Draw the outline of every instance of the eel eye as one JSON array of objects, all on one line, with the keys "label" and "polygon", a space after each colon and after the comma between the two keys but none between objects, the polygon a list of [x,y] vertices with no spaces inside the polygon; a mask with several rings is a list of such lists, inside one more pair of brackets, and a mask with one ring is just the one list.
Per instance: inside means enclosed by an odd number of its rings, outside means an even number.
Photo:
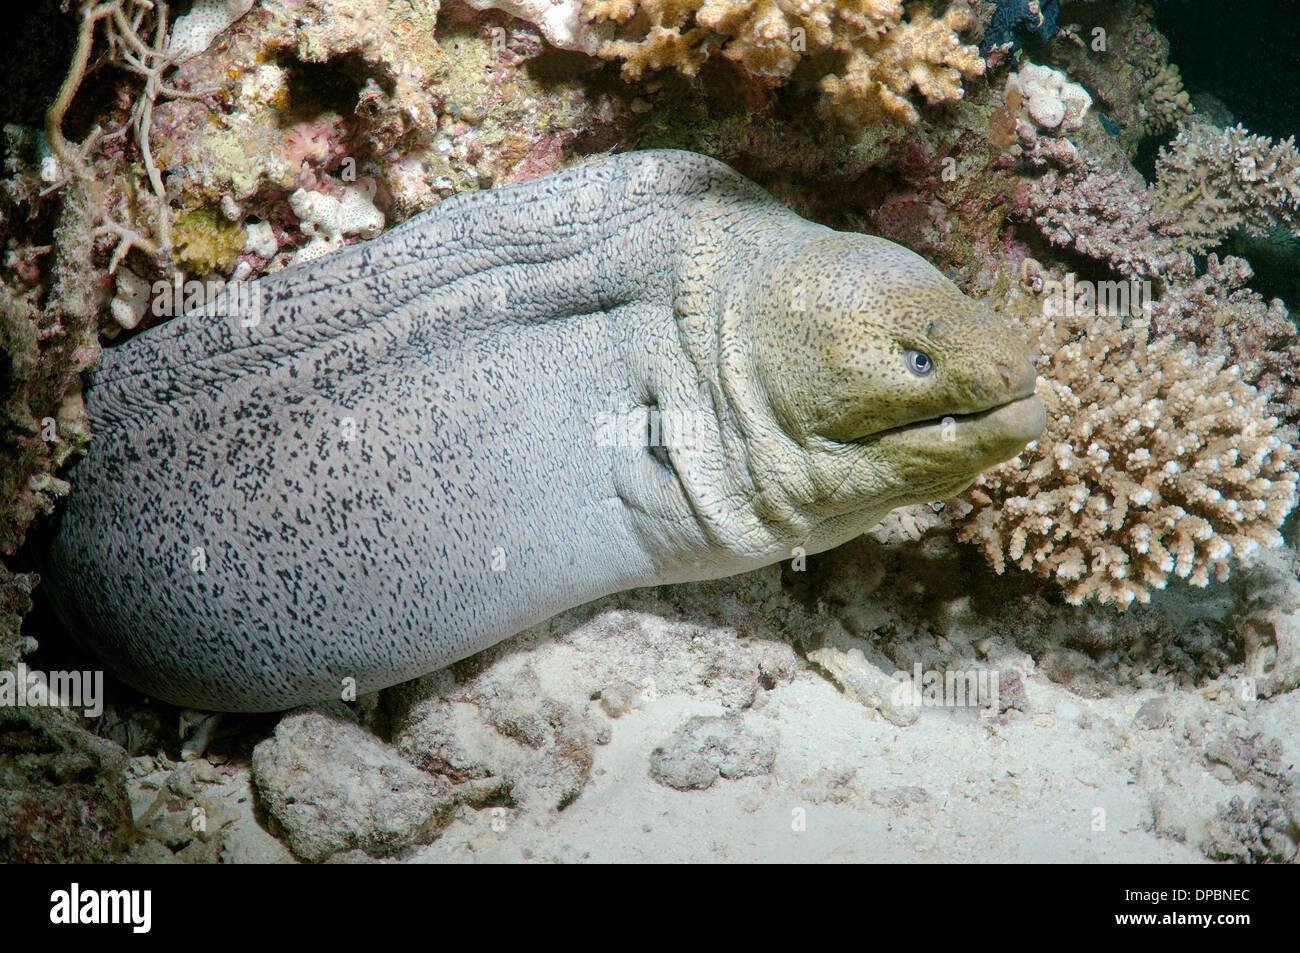
[{"label": "eel eye", "polygon": [[932,373],[934,366],[932,359],[924,352],[914,349],[908,349],[904,355],[905,363],[909,371],[916,376],[925,377]]}]

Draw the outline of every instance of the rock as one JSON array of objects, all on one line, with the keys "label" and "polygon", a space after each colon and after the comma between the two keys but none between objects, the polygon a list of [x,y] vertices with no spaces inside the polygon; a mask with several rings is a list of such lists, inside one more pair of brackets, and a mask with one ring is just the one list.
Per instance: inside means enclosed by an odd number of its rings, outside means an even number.
[{"label": "rock", "polygon": [[1229,730],[1223,735],[1212,738],[1205,745],[1204,754],[1208,767],[1226,782],[1247,782],[1271,793],[1289,791],[1294,785],[1290,769],[1285,763],[1283,747],[1278,739],[1267,737],[1260,731],[1246,737],[1235,730]]},{"label": "rock", "polygon": [[738,716],[716,717],[696,716],[687,721],[670,742],[654,750],[650,758],[650,775],[662,784],[681,790],[706,789],[720,777],[732,779],[769,773],[776,758],[776,741],[770,734],[753,731]]},{"label": "rock", "polygon": [[1099,664],[1080,651],[1068,649],[1058,649],[1047,652],[1040,660],[1040,669],[1051,681],[1064,686],[1080,697],[1093,699],[1107,697],[1114,693],[1113,678],[1108,676]]},{"label": "rock", "polygon": [[1298,826],[1294,808],[1275,795],[1254,798],[1248,806],[1240,797],[1232,797],[1227,804],[1220,806],[1216,819],[1207,825],[1207,834],[1200,846],[1208,859],[1241,863],[1290,863],[1296,860],[1298,851],[1297,840]]},{"label": "rock", "polygon": [[1021,712],[1029,712],[1029,703],[1023,678],[1020,672],[1014,669],[999,671],[998,678],[998,685],[999,713],[1004,713],[1011,709],[1015,709]]},{"label": "rock", "polygon": [[131,811],[121,776],[128,758],[122,748],[79,727],[72,716],[62,709],[0,706],[0,863],[54,863],[106,861],[114,859],[124,850],[132,832]]},{"label": "rock", "polygon": [[[808,659],[819,667],[845,694],[878,711],[892,724],[902,728],[915,723],[919,717],[919,709],[903,699],[898,691],[899,682],[886,676],[867,661],[863,652],[857,648],[844,649],[830,644],[808,652]],[[910,692],[904,693],[910,699]]]},{"label": "rock", "polygon": [[591,775],[592,747],[601,736],[601,726],[574,707],[544,695],[535,676],[526,675],[513,683],[491,675],[475,680],[479,690],[468,689],[444,674],[426,681],[425,689],[431,692],[408,711],[394,736],[400,751],[415,765],[466,790],[465,798],[476,804],[489,799],[483,792],[499,791],[501,799],[542,809],[563,809],[580,795]]},{"label": "rock", "polygon": [[255,747],[252,760],[253,778],[260,798],[295,855],[308,862],[321,862],[337,852],[359,849],[372,856],[388,855],[407,846],[432,842],[448,820],[456,802],[447,783],[427,775],[402,758],[397,751],[357,725],[329,719],[313,711],[292,713],[279,722],[273,736]]},{"label": "rock", "polygon": [[1165,726],[1169,721],[1168,707],[1165,699],[1161,697],[1148,700],[1140,707],[1134,717],[1135,726],[1144,730],[1153,730]]}]

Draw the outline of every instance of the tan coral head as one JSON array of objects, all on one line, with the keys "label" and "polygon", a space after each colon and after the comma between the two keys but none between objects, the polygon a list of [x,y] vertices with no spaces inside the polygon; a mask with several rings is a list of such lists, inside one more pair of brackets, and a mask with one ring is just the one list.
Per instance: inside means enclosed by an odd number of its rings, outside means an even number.
[{"label": "tan coral head", "polygon": [[764,276],[763,314],[747,328],[769,408],[781,429],[810,452],[812,474],[829,504],[840,510],[862,499],[887,500],[890,506],[945,498],[966,488],[982,470],[1015,456],[1044,430],[1047,415],[1035,392],[1036,374],[1025,342],[985,306],[967,297],[922,257],[885,239],[819,230],[798,245],[798,250]]}]

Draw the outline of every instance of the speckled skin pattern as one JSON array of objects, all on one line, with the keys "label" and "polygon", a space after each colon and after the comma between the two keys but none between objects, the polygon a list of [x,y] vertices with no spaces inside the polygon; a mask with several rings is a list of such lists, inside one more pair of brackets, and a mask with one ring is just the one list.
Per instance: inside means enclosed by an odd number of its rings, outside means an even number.
[{"label": "speckled skin pattern", "polygon": [[[51,599],[72,633],[116,675],[150,695],[184,706],[225,711],[270,711],[395,684],[463,658],[567,608],[624,588],[724,576],[841,544],[897,506],[960,492],[981,469],[1014,456],[1044,424],[1024,342],[912,252],[878,238],[835,232],[801,219],[726,166],[692,153],[657,151],[610,156],[526,183],[455,197],[372,240],[255,282],[261,316],[232,303],[184,315],[106,351],[86,397],[94,441],[71,473],[73,493],[44,562]],[[934,373],[918,378],[902,362],[907,348],[921,348],[934,360]]]}]

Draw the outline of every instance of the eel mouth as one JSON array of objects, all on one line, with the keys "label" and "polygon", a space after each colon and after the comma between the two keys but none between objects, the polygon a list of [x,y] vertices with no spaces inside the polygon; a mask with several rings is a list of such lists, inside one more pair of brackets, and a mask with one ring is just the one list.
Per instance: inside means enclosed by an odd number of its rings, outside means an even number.
[{"label": "eel mouth", "polygon": [[1001,441],[1027,443],[1040,435],[1046,424],[1046,409],[1034,392],[981,411],[962,413],[949,413],[902,424],[858,438],[857,443],[872,443],[894,437],[928,440],[945,440],[945,428],[956,427],[959,432],[968,431]]}]

